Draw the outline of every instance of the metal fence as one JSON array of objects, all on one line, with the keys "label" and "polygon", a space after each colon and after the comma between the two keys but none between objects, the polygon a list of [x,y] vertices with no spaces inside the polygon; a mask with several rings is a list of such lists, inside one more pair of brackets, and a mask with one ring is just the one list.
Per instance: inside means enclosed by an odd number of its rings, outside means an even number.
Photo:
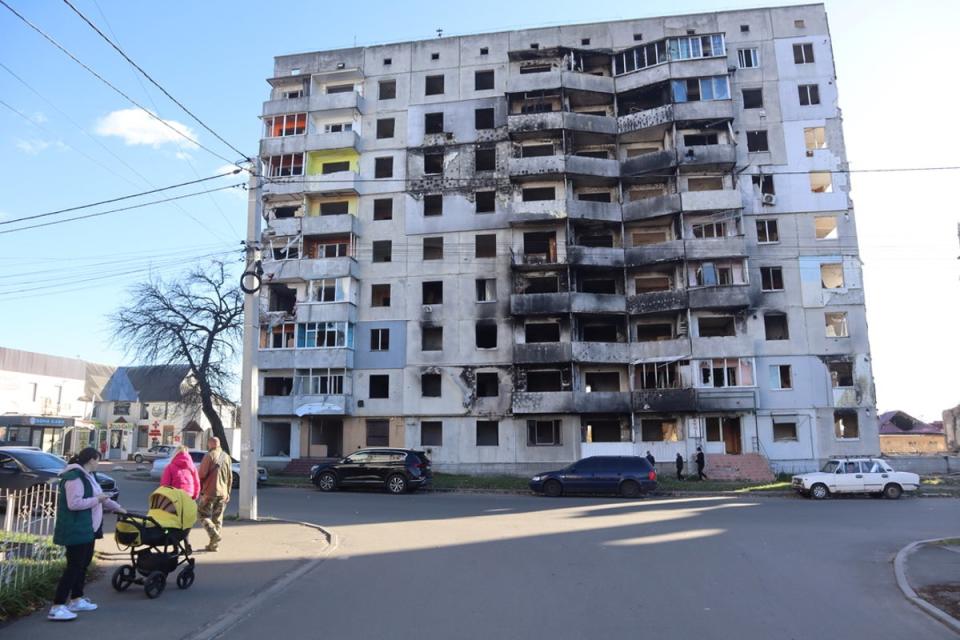
[{"label": "metal fence", "polygon": [[0,506],[3,526],[0,532],[0,594],[17,592],[29,580],[47,572],[63,562],[64,548],[53,544],[52,538],[56,516],[58,493],[55,486],[39,485],[30,488],[14,490],[0,488]]}]

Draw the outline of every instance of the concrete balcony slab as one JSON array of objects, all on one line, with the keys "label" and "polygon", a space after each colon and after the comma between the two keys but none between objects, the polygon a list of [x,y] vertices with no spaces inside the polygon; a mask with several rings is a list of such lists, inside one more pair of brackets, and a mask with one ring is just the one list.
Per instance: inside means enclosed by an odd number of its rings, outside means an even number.
[{"label": "concrete balcony slab", "polygon": [[624,343],[590,342],[576,341],[572,343],[572,361],[583,363],[599,363],[626,364],[628,361],[630,344]]},{"label": "concrete balcony slab", "polygon": [[565,314],[570,312],[570,293],[539,293],[537,294],[513,294],[510,298],[510,311],[512,315],[548,315]]},{"label": "concrete balcony slab", "polygon": [[309,98],[309,111],[313,112],[343,109],[355,109],[361,113],[365,113],[365,100],[361,95],[354,91],[350,92],[312,95]]},{"label": "concrete balcony slab", "polygon": [[692,260],[732,257],[743,257],[747,255],[745,236],[729,236],[721,238],[715,238],[689,239],[685,241],[686,258]]},{"label": "concrete balcony slab", "polygon": [[302,302],[296,304],[295,315],[297,322],[326,322],[345,321],[353,323],[357,322],[357,310],[355,305],[347,302],[335,303]]},{"label": "concrete balcony slab", "polygon": [[732,189],[723,189],[708,191],[685,191],[680,195],[683,212],[710,211],[740,209],[744,207],[740,190]]},{"label": "concrete balcony slab", "polygon": [[624,250],[621,248],[570,246],[567,249],[568,262],[573,265],[581,266],[608,267],[612,268],[623,267],[624,263]]},{"label": "concrete balcony slab", "polygon": [[637,342],[631,343],[628,355],[630,363],[641,360],[656,362],[672,359],[681,359],[691,357],[691,344],[689,338],[683,337],[669,340]]},{"label": "concrete balcony slab", "polygon": [[664,150],[647,153],[629,158],[621,163],[621,175],[626,177],[668,171],[676,166],[678,162],[676,149],[666,149]]},{"label": "concrete balcony slab", "polygon": [[755,410],[757,406],[756,391],[751,388],[714,388],[710,389],[696,389],[696,411],[734,411]]},{"label": "concrete balcony slab", "polygon": [[513,362],[520,364],[560,363],[570,362],[572,358],[572,345],[568,342],[558,342],[554,343],[526,343],[513,345]]},{"label": "concrete balcony slab", "polygon": [[625,313],[626,309],[625,296],[616,294],[598,294],[578,292],[574,292],[570,294],[570,309],[572,313],[606,313],[621,314]]},{"label": "concrete balcony slab", "polygon": [[357,216],[349,214],[340,214],[336,215],[331,215],[309,216],[302,218],[302,231],[304,235],[312,235],[345,234],[350,233],[357,235],[359,231],[359,224]]},{"label": "concrete balcony slab", "polygon": [[659,313],[682,310],[688,307],[687,290],[670,290],[668,291],[646,292],[627,297],[627,313],[640,315],[644,314]]},{"label": "concrete balcony slab", "polygon": [[304,96],[300,98],[282,99],[267,101],[263,103],[262,116],[271,116],[275,115],[305,112],[309,110],[309,97]]},{"label": "concrete balcony slab", "polygon": [[354,353],[352,349],[342,348],[333,348],[331,349],[262,349],[258,351],[257,356],[258,366],[262,369],[329,368],[354,368]]},{"label": "concrete balcony slab", "polygon": [[621,205],[616,202],[598,202],[579,200],[572,198],[567,200],[567,216],[573,219],[588,220],[611,222],[617,222],[621,221],[622,217]]},{"label": "concrete balcony slab", "polygon": [[680,261],[684,258],[684,243],[681,239],[654,244],[632,247],[625,249],[625,266],[632,267]]},{"label": "concrete balcony slab", "polygon": [[626,202],[622,206],[623,221],[632,221],[649,219],[679,213],[682,209],[681,197],[679,193],[659,196]]},{"label": "concrete balcony slab", "polygon": [[750,306],[749,285],[733,285],[731,286],[701,287],[688,289],[689,308],[696,309],[744,308]]},{"label": "concrete balcony slab", "polygon": [[728,144],[718,144],[716,145],[688,146],[677,149],[678,162],[682,169],[686,168],[698,170],[709,170],[728,171],[736,165],[736,149],[734,145]]},{"label": "concrete balcony slab", "polygon": [[633,392],[633,409],[639,413],[655,413],[666,412],[691,413],[697,410],[696,393],[694,389],[662,389],[638,390]]}]

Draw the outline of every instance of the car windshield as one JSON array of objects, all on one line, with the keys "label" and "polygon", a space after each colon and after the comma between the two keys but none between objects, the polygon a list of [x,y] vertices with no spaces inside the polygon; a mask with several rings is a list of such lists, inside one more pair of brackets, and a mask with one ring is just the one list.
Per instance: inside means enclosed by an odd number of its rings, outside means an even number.
[{"label": "car windshield", "polygon": [[40,469],[47,470],[59,470],[66,467],[66,463],[63,459],[49,453],[40,451],[24,450],[11,455],[32,471]]},{"label": "car windshield", "polygon": [[827,462],[821,470],[822,472],[827,473],[835,473],[839,465],[839,462],[835,460],[832,460]]}]

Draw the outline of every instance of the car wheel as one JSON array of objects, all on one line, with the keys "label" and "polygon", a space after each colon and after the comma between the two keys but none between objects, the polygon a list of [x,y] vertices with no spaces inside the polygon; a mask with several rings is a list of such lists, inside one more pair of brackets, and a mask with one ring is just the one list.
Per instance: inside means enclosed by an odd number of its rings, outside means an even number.
[{"label": "car wheel", "polygon": [[620,495],[626,498],[635,498],[639,496],[641,492],[641,487],[636,481],[628,480],[622,483],[620,487]]},{"label": "car wheel", "polygon": [[399,474],[394,474],[387,478],[386,485],[387,490],[392,494],[401,494],[406,492],[407,490],[408,483],[405,477]]},{"label": "car wheel", "polygon": [[812,499],[821,500],[827,498],[830,494],[827,486],[821,483],[817,483],[812,486],[810,490],[810,495]]},{"label": "car wheel", "polygon": [[234,487],[239,487],[240,483],[240,477],[238,473],[234,473],[232,478]]},{"label": "car wheel", "polygon": [[563,488],[561,483],[556,480],[552,479],[547,481],[544,485],[544,492],[546,496],[551,497],[560,497],[563,493]]},{"label": "car wheel", "polygon": [[888,499],[895,500],[900,498],[903,492],[901,486],[892,483],[885,486],[883,492],[883,496]]},{"label": "car wheel", "polygon": [[143,456],[138,454],[134,456],[134,460],[137,464],[141,464],[143,461]]},{"label": "car wheel", "polygon": [[324,472],[317,478],[316,485],[321,491],[328,492],[335,490],[337,486],[337,480],[335,475],[330,472]]}]

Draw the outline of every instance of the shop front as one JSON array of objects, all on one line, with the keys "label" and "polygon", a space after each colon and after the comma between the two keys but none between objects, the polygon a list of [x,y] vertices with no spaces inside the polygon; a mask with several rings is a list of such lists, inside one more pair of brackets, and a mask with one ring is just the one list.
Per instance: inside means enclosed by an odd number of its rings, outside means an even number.
[{"label": "shop front", "polygon": [[44,416],[2,415],[0,419],[0,446],[32,446],[40,448],[45,451],[59,455],[63,455],[63,438],[66,430],[74,426],[74,418],[67,418]]}]

